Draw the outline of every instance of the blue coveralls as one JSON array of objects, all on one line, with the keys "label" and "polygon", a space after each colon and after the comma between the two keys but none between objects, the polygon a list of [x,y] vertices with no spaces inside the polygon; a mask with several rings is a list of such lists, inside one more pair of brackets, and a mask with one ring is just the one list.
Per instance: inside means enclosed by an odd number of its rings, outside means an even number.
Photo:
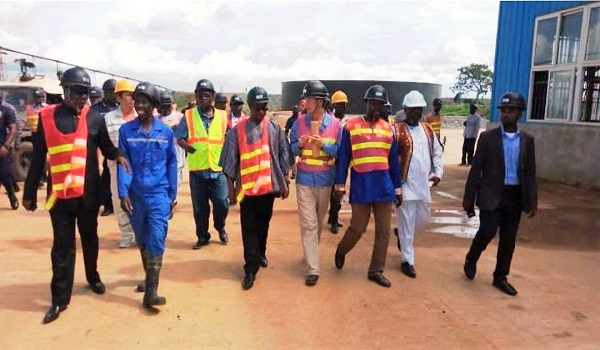
[{"label": "blue coveralls", "polygon": [[133,207],[133,214],[129,216],[139,248],[147,250],[150,256],[163,255],[165,248],[165,244],[171,207],[171,203],[176,199],[177,191],[177,159],[173,129],[154,117],[152,128],[148,131],[142,128],[138,117],[137,118],[122,125],[119,131],[119,146],[129,161],[132,173],[127,173],[120,164],[118,168],[118,184],[119,198],[130,197]]}]

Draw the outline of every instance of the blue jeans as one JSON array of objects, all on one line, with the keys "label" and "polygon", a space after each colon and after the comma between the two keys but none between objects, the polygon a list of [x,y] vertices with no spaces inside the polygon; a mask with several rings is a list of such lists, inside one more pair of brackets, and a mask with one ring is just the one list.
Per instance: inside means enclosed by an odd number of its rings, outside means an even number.
[{"label": "blue jeans", "polygon": [[209,198],[213,205],[213,216],[214,228],[219,232],[224,229],[229,206],[228,197],[228,186],[226,176],[222,173],[218,174],[217,178],[210,178],[200,172],[190,172],[189,180],[192,200],[195,224],[196,224],[196,234],[199,239],[209,240],[211,236],[208,231],[209,225],[210,207]]},{"label": "blue jeans", "polygon": [[168,228],[168,221],[171,210],[171,201],[165,193],[158,195],[145,195],[138,197],[132,196],[131,198],[134,211],[129,217],[135,236],[136,242],[140,248],[146,248],[151,256],[156,256],[163,255],[165,250],[165,244]]}]

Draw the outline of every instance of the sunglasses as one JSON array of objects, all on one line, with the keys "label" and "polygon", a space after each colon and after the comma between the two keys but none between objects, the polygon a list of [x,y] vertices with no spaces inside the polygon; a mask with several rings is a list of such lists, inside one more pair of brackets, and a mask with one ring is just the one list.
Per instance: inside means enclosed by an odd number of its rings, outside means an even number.
[{"label": "sunglasses", "polygon": [[88,95],[90,90],[89,88],[84,86],[74,85],[75,86],[70,86],[69,90],[71,94],[72,94],[79,96]]}]

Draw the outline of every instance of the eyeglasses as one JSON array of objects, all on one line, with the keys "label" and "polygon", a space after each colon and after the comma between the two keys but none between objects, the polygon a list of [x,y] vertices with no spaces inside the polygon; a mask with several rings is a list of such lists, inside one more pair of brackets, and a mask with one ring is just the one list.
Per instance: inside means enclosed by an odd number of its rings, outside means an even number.
[{"label": "eyeglasses", "polygon": [[69,90],[71,94],[79,96],[88,95],[90,90],[88,87],[76,85],[74,85],[69,87]]}]

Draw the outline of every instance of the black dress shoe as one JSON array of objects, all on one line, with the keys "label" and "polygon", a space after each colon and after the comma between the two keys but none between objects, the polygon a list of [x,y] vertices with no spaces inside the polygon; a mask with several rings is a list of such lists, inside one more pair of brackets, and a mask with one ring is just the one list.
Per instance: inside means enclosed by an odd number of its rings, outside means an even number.
[{"label": "black dress shoe", "polygon": [[414,268],[415,267],[411,265],[407,262],[403,262],[401,265],[401,271],[407,276],[411,278],[416,278],[416,272]]},{"label": "black dress shoe", "polygon": [[245,290],[251,289],[253,285],[255,280],[255,275],[251,273],[247,273],[244,278],[242,284],[242,288]]},{"label": "black dress shoe", "polygon": [[219,232],[219,238],[221,242],[225,244],[228,243],[228,236],[227,232],[224,229]]},{"label": "black dress shoe", "polygon": [[474,279],[474,278],[476,274],[476,263],[471,261],[467,258],[465,258],[465,261],[463,269],[466,277],[471,280]]},{"label": "black dress shoe", "polygon": [[329,223],[328,226],[329,224],[329,229],[331,233],[336,234],[338,233],[338,225],[335,223]]},{"label": "black dress shoe", "polygon": [[193,247],[194,250],[200,249],[200,248],[209,244],[209,239],[203,238],[199,238],[197,242]]},{"label": "black dress shoe", "polygon": [[46,324],[51,322],[55,320],[59,317],[60,312],[61,312],[67,309],[67,305],[52,305],[50,309],[48,310],[43,319],[43,324]]},{"label": "black dress shoe", "polygon": [[506,279],[505,280],[497,281],[495,280],[493,283],[494,286],[503,292],[507,294],[512,296],[516,296],[518,292],[517,291]]},{"label": "black dress shoe", "polygon": [[374,273],[368,275],[368,279],[376,283],[381,286],[386,287],[391,287],[391,283],[388,279],[384,277],[382,273]]},{"label": "black dress shoe", "polygon": [[99,294],[99,295],[104,294],[106,289],[104,283],[99,280],[95,282],[89,284],[91,289],[94,293]]},{"label": "black dress shoe", "polygon": [[19,202],[16,196],[12,198],[10,198],[10,203],[12,210],[17,210],[19,207]]},{"label": "black dress shoe", "polygon": [[312,286],[316,285],[319,278],[319,275],[317,275],[311,274],[306,277],[305,284],[308,286]]},{"label": "black dress shoe", "polygon": [[111,210],[104,209],[102,213],[101,214],[102,217],[108,216],[114,213],[114,212],[115,211]]},{"label": "black dress shoe", "polygon": [[335,265],[337,269],[342,269],[344,265],[345,261],[345,255],[340,253],[338,248],[337,250],[336,248],[335,257]]},{"label": "black dress shoe", "polygon": [[264,268],[268,267],[268,258],[267,260],[266,256],[262,256],[264,257],[261,257],[259,265]]},{"label": "black dress shoe", "polygon": [[338,228],[341,227],[343,227],[343,224],[338,221],[337,220],[336,224]]}]

